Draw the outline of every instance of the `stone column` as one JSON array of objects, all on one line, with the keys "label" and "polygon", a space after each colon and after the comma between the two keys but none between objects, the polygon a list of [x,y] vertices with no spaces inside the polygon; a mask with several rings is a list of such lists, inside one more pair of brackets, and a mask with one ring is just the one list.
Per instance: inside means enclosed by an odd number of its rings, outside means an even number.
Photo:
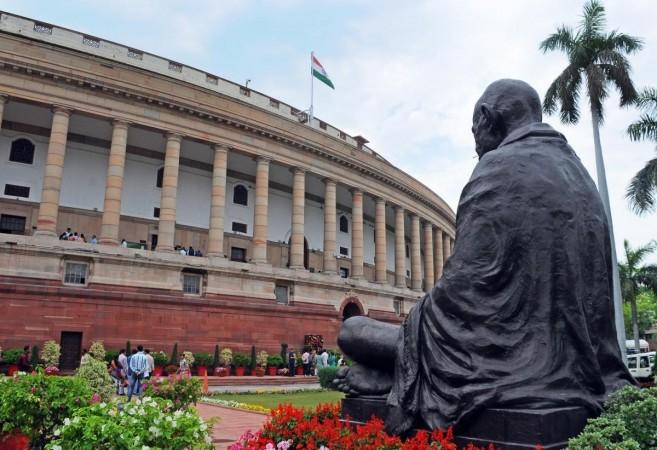
[{"label": "stone column", "polygon": [[400,206],[395,207],[395,286],[405,288],[406,286],[405,235],[405,214],[404,209]]},{"label": "stone column", "polygon": [[221,258],[225,256],[224,251],[224,231],[225,227],[224,222],[226,198],[226,178],[228,159],[228,147],[222,144],[214,144],[214,154],[212,180],[210,219],[208,242],[208,256]]},{"label": "stone column", "polygon": [[296,167],[293,171],[293,187],[292,210],[292,224],[290,254],[290,269],[304,269],[304,253],[305,221],[305,170]]},{"label": "stone column", "polygon": [[422,286],[421,259],[420,236],[420,218],[416,215],[412,215],[411,228],[411,288],[414,290],[421,290]]},{"label": "stone column", "polygon": [[436,228],[435,232],[434,241],[434,271],[435,275],[434,281],[436,282],[440,279],[442,275],[443,265],[443,234],[441,229]]},{"label": "stone column", "polygon": [[324,246],[323,251],[324,259],[324,273],[333,274],[337,273],[336,246],[336,182],[330,179],[324,179],[325,187],[324,214]]},{"label": "stone column", "polygon": [[0,130],[2,127],[2,120],[3,120],[5,104],[7,103],[8,97],[5,95],[0,94]]},{"label": "stone column", "polygon": [[429,292],[433,287],[435,282],[434,279],[434,270],[433,239],[433,227],[431,223],[427,222],[424,225],[424,272],[425,292]]},{"label": "stone column", "polygon": [[68,129],[71,110],[55,106],[52,121],[51,131],[43,180],[42,192],[35,235],[47,237],[57,238],[57,224],[62,175],[64,164]]},{"label": "stone column", "polygon": [[252,261],[258,264],[267,264],[267,258],[268,220],[268,202],[269,172],[270,160],[264,157],[258,157],[256,169],[256,183],[254,221],[254,228],[252,246]]},{"label": "stone column", "polygon": [[363,278],[363,267],[363,192],[357,189],[352,189],[352,254],[351,277],[355,279]]},{"label": "stone column", "polygon": [[375,281],[378,283],[387,283],[386,244],[386,205],[385,200],[377,197],[376,201],[375,228]]},{"label": "stone column", "polygon": [[103,211],[99,243],[107,245],[118,245],[119,241],[119,228],[125,161],[128,132],[128,123],[124,121],[115,120],[112,122],[113,127],[111,144],[108,163]]},{"label": "stone column", "polygon": [[158,241],[157,250],[164,252],[173,252],[174,248],[176,217],[176,209],[180,152],[182,137],[180,134],[168,133],[166,139],[165,161],[163,175],[163,181],[161,190],[160,213],[158,228]]},{"label": "stone column", "polygon": [[448,258],[451,256],[450,237],[445,233],[443,233],[443,251],[444,263],[446,263]]}]

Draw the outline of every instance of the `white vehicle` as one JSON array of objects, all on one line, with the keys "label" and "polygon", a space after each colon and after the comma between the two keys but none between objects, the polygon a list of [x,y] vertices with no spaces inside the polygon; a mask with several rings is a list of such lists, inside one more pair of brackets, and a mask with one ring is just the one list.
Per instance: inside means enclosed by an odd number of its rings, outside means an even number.
[{"label": "white vehicle", "polygon": [[636,351],[635,346],[635,342],[632,338],[631,340],[626,340],[626,345],[627,353],[630,354],[640,353],[644,353],[649,351],[649,345],[647,341],[643,339],[639,340],[640,351],[638,352]]},{"label": "white vehicle", "polygon": [[653,351],[654,352],[649,352],[630,355],[627,356],[627,366],[632,376],[636,379],[644,379],[649,378],[655,375],[653,371],[657,352]]}]

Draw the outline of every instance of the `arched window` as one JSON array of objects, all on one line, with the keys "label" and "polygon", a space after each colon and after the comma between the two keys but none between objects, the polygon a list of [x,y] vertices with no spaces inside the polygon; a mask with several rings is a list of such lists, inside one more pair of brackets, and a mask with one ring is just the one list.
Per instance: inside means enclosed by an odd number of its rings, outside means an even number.
[{"label": "arched window", "polygon": [[158,169],[157,174],[156,183],[156,187],[161,188],[162,188],[163,184],[164,167]]},{"label": "arched window", "polygon": [[339,228],[340,232],[349,233],[349,224],[348,220],[346,216],[341,216],[340,219],[339,224]]},{"label": "arched window", "polygon": [[248,190],[242,185],[235,185],[233,192],[233,203],[246,206],[248,205]]},{"label": "arched window", "polygon": [[21,138],[13,141],[11,145],[10,154],[9,160],[15,162],[27,164],[33,164],[35,147],[33,143],[27,139]]}]

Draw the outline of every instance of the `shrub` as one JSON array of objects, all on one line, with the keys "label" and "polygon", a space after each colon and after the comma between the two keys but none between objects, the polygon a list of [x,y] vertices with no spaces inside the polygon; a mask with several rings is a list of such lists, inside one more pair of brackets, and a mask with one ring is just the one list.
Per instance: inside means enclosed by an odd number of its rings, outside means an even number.
[{"label": "shrub", "polygon": [[267,365],[271,367],[279,367],[283,366],[284,363],[282,358],[278,355],[272,355],[267,358]]},{"label": "shrub", "polygon": [[175,409],[186,409],[190,406],[196,404],[200,398],[202,393],[202,388],[201,383],[197,378],[187,377],[176,378],[176,376],[162,379],[150,379],[145,382],[145,395],[169,400],[171,401]]},{"label": "shrub", "polygon": [[175,342],[173,347],[171,355],[171,358],[169,362],[172,365],[177,365],[178,363],[178,346],[177,342]]},{"label": "shrub", "polygon": [[90,388],[104,400],[108,400],[114,393],[114,383],[108,372],[106,363],[104,361],[93,358],[88,358],[79,368],[77,371],[77,376],[86,381]]},{"label": "shrub", "polygon": [[174,450],[191,449],[210,450],[214,449],[208,425],[201,419],[195,411],[178,410],[172,411],[171,401],[146,397],[141,401],[121,405],[116,401],[108,403],[99,403],[77,410],[71,419],[66,421],[58,430],[58,438],[47,445],[46,450],[77,449],[130,449],[163,448]]},{"label": "shrub", "polygon": [[657,448],[657,429],[654,424],[657,416],[657,388],[641,389],[631,386],[627,386],[611,395],[602,416],[596,419],[590,419],[581,434],[569,441],[568,450],[580,450],[593,448],[610,449],[622,448],[626,450]]},{"label": "shrub", "polygon": [[235,353],[233,356],[233,362],[236,367],[245,367],[249,366],[250,362],[250,358],[245,354],[241,353]]},{"label": "shrub", "polygon": [[154,364],[157,366],[163,367],[163,366],[167,365],[168,361],[169,361],[168,356],[164,351],[156,351],[158,352],[153,352],[152,355],[154,359]]},{"label": "shrub", "polygon": [[211,364],[212,360],[212,355],[208,353],[194,353],[193,356],[195,361],[195,365],[198,367],[207,367]]},{"label": "shrub", "polygon": [[13,365],[17,364],[23,351],[22,349],[8,349],[10,350],[5,350],[3,353],[3,358],[5,363],[8,364],[13,364]]},{"label": "shrub", "polygon": [[103,361],[105,360],[106,352],[103,345],[102,341],[94,341],[91,345],[88,352],[93,358],[99,361]]},{"label": "shrub", "polygon": [[42,371],[34,374],[0,380],[0,434],[7,433],[15,430],[19,430],[31,439],[32,448],[43,448],[46,442],[54,437],[54,430],[63,424],[66,417],[70,417],[76,409],[87,405],[93,393],[87,384],[82,380],[76,377],[60,377],[46,376]]},{"label": "shrub", "polygon": [[280,355],[285,364],[287,363],[288,351],[288,344],[286,343],[281,343],[281,346]]},{"label": "shrub", "polygon": [[45,341],[41,355],[41,359],[43,360],[46,367],[53,366],[58,366],[61,354],[61,348],[59,344],[53,340]]},{"label": "shrub", "polygon": [[269,356],[267,352],[263,350],[257,353],[256,360],[257,366],[264,367],[267,365]]},{"label": "shrub", "polygon": [[190,367],[194,364],[195,360],[194,355],[192,352],[188,351],[184,351],[183,353],[183,357],[188,363]]},{"label": "shrub", "polygon": [[325,389],[330,389],[332,388],[331,384],[333,380],[336,376],[338,369],[337,367],[322,367],[318,372],[319,382],[321,387]]},{"label": "shrub", "polygon": [[256,349],[255,346],[252,346],[251,349],[251,355],[249,359],[249,364],[247,365],[251,368],[252,372],[255,368],[257,361]]},{"label": "shrub", "polygon": [[212,367],[216,367],[215,368],[220,366],[220,357],[219,346],[217,345],[215,345],[214,355],[213,356]]},{"label": "shrub", "polygon": [[229,348],[224,348],[220,353],[220,364],[225,367],[227,367],[231,365],[233,360],[233,354],[231,349]]},{"label": "shrub", "polygon": [[33,345],[31,351],[30,364],[32,368],[36,368],[36,366],[40,364],[39,350],[39,346]]}]

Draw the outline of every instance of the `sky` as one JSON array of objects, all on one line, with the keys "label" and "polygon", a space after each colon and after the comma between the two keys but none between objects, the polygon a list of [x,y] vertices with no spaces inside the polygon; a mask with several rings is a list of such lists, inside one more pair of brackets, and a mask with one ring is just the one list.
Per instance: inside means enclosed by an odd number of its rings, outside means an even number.
[{"label": "sky", "polygon": [[[352,135],[366,136],[372,149],[437,192],[456,210],[459,196],[477,161],[470,129],[473,105],[489,83],[501,78],[519,78],[533,85],[542,97],[552,80],[557,77],[567,64],[566,56],[558,53],[542,54],[537,47],[559,24],[577,25],[584,1],[574,0],[436,0],[403,2],[392,0],[326,0],[319,2],[296,0],[187,0],[114,0],[110,2],[68,1],[0,0],[0,9],[69,28],[168,58],[242,84],[249,78],[249,87],[305,110],[310,104],[309,54],[313,50],[337,88],[333,90],[315,83],[315,116]],[[638,247],[656,238],[657,212],[639,217],[632,213],[625,198],[626,188],[633,175],[657,154],[654,142],[631,143],[624,132],[629,124],[640,116],[638,110],[619,108],[615,91],[605,103],[605,123],[600,130],[619,260],[623,260],[623,239]],[[643,38],[644,50],[630,57],[636,87],[657,86],[655,63],[657,52],[657,3],[653,0],[606,0],[608,30],[614,29]],[[557,116],[543,118],[567,137],[595,181],[596,173],[589,106],[584,99],[579,125],[561,125]]]}]

